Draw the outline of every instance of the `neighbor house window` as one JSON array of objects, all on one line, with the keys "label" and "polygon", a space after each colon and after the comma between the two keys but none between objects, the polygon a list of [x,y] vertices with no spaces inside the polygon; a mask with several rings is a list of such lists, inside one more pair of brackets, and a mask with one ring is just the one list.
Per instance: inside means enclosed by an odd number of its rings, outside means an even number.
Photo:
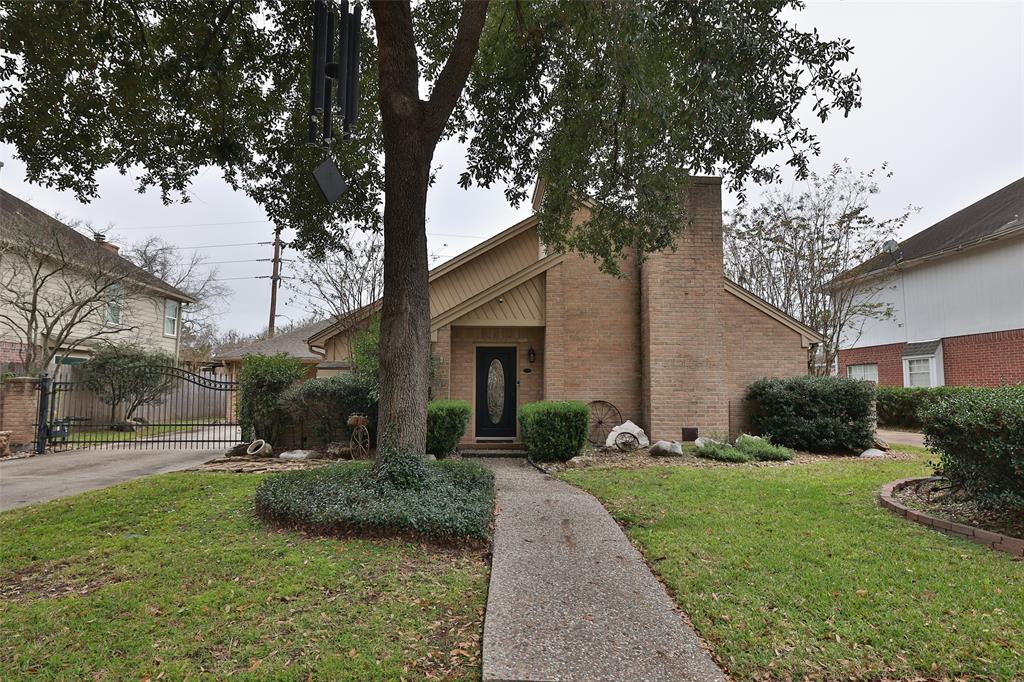
[{"label": "neighbor house window", "polygon": [[865,381],[871,381],[878,384],[878,364],[859,364],[857,365],[849,365],[847,369],[848,373],[848,378]]},{"label": "neighbor house window", "polygon": [[913,358],[906,360],[907,365],[908,387],[929,387],[932,385],[931,376],[931,358]]},{"label": "neighbor house window", "polygon": [[165,302],[164,334],[168,336],[177,336],[178,326],[178,322],[180,305],[178,301],[167,299]]},{"label": "neighbor house window", "polygon": [[109,286],[106,311],[106,321],[111,324],[120,324],[123,310],[123,300],[124,294],[123,287],[118,282]]}]

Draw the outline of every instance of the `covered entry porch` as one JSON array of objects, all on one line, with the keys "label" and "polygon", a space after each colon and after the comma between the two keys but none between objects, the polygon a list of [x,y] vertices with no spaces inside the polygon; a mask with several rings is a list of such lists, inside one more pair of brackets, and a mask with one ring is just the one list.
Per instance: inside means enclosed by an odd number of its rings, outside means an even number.
[{"label": "covered entry porch", "polygon": [[472,411],[469,427],[462,441],[463,446],[490,447],[519,443],[518,409],[524,404],[542,399],[544,395],[544,326],[485,326],[452,324],[437,329],[432,338],[432,350],[437,362],[432,389],[432,399],[464,400],[470,404]]}]

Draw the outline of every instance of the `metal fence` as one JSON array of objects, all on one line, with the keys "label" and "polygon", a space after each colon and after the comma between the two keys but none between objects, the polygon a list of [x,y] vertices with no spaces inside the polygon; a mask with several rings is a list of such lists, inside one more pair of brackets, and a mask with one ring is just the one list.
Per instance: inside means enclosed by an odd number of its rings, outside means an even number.
[{"label": "metal fence", "polygon": [[48,448],[58,450],[88,447],[161,448],[169,449],[230,447],[240,442],[240,430],[235,415],[236,383],[198,374],[171,366],[147,368],[143,390],[135,386],[127,388],[116,380],[96,393],[81,381],[52,381],[44,379],[40,397],[38,451]]}]

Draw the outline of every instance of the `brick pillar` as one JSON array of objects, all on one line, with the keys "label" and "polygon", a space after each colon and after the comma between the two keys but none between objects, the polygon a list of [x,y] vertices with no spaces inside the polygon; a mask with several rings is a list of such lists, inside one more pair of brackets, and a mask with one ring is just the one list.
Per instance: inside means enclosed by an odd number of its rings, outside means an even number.
[{"label": "brick pillar", "polygon": [[565,397],[565,363],[567,341],[565,329],[564,280],[564,264],[559,264],[545,272],[545,318],[543,360],[543,399],[561,399]]},{"label": "brick pillar", "polygon": [[10,446],[20,446],[34,444],[36,434],[36,422],[39,394],[38,387],[39,379],[31,377],[17,377],[4,380],[0,386],[0,431],[11,431]]},{"label": "brick pillar", "polygon": [[644,425],[652,439],[679,439],[681,426],[697,426],[702,435],[727,436],[729,429],[729,411],[727,387],[727,359],[723,318],[724,295],[721,196],[721,180],[717,178],[693,178],[684,196],[687,223],[674,251],[669,250],[649,255],[641,270],[642,389]]},{"label": "brick pillar", "polygon": [[431,353],[436,362],[434,375],[431,387],[431,398],[437,400],[445,400],[450,399],[451,371],[451,325],[446,325],[435,331],[436,338],[431,344]]}]

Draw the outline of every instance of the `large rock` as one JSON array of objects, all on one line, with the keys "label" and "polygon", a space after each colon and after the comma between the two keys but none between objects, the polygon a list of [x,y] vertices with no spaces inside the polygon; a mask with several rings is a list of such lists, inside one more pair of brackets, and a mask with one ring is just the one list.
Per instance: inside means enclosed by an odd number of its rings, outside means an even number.
[{"label": "large rock", "polygon": [[863,452],[858,456],[861,458],[883,458],[886,456],[884,452],[878,449],[874,448],[869,448]]},{"label": "large rock", "polygon": [[611,430],[606,440],[606,447],[616,447],[616,438],[622,433],[628,433],[635,437],[637,442],[637,447],[646,447],[650,445],[650,440],[642,429],[631,421],[627,421]]},{"label": "large rock", "polygon": [[711,444],[721,444],[720,442],[712,438],[701,436],[696,439],[694,443],[697,448],[702,448],[707,446]]},{"label": "large rock", "polygon": [[884,451],[888,451],[891,449],[889,443],[881,438],[876,434],[873,440],[873,448]]},{"label": "large rock", "polygon": [[300,460],[315,459],[320,456],[318,452],[310,450],[292,450],[281,453],[279,457],[280,459],[289,460]]},{"label": "large rock", "polygon": [[649,452],[653,456],[658,457],[683,456],[683,450],[680,442],[660,440],[652,445]]}]

